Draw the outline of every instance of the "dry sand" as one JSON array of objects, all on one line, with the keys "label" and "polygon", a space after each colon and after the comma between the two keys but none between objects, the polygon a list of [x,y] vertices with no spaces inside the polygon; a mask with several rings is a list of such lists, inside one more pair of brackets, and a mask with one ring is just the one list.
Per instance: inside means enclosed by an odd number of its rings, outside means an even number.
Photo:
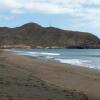
[{"label": "dry sand", "polygon": [[77,66],[73,66],[65,64],[59,64],[55,62],[46,61],[37,59],[36,58],[32,58],[21,56],[15,55],[14,53],[8,52],[0,52],[0,100],[100,100],[100,71],[86,68],[79,67]]}]

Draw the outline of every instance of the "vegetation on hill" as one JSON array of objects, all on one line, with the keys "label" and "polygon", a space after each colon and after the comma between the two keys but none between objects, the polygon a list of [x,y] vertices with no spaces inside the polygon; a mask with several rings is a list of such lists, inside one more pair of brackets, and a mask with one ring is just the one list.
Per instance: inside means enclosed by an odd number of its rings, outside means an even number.
[{"label": "vegetation on hill", "polygon": [[100,39],[96,36],[90,33],[83,32],[73,31],[64,30],[52,27],[43,27],[35,23],[27,23],[29,24],[25,24],[19,27],[14,28],[2,27],[0,29],[0,42],[1,48],[100,48]]}]

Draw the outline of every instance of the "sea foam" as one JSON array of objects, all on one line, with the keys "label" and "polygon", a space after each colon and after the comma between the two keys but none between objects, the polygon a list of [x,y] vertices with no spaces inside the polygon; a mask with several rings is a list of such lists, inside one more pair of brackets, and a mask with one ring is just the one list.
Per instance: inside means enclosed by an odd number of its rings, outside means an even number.
[{"label": "sea foam", "polygon": [[86,60],[76,59],[56,59],[54,60],[61,62],[59,63],[64,63],[74,65],[83,66],[90,67],[91,66],[90,63],[91,61],[90,60]]}]

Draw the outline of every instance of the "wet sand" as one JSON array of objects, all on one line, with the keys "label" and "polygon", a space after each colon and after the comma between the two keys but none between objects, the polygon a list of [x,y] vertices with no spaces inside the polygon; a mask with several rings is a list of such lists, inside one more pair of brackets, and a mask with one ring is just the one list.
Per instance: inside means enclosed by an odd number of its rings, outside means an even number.
[{"label": "wet sand", "polygon": [[77,66],[73,66],[66,64],[60,64],[56,62],[52,62],[43,60],[42,59],[30,58],[28,57],[15,55],[14,53],[10,52],[0,52],[0,100],[100,100],[100,71],[86,68],[84,68]]}]

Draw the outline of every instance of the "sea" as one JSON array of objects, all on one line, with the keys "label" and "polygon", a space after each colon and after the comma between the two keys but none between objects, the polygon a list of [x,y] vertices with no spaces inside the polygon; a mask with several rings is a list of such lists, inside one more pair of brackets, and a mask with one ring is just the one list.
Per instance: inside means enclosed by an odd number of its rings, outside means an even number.
[{"label": "sea", "polygon": [[46,60],[55,61],[61,63],[67,64],[76,65],[83,67],[93,68],[96,69],[100,69],[100,49],[46,49],[48,48],[42,49],[43,48],[39,49],[41,48],[37,49],[10,49],[10,51],[12,51],[16,53],[18,55],[22,55],[26,56],[35,57],[41,59],[41,58]]}]

